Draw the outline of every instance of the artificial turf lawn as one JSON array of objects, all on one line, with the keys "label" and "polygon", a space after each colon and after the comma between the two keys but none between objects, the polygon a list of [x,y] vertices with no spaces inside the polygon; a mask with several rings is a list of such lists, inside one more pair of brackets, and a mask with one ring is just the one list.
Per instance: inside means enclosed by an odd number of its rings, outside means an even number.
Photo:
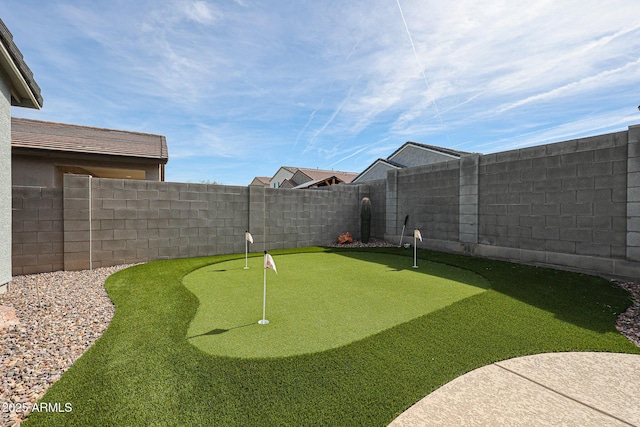
[{"label": "artificial turf lawn", "polygon": [[[324,352],[284,358],[248,359],[212,356],[191,345],[186,338],[187,329],[198,307],[198,299],[182,285],[183,276],[211,263],[242,257],[232,256],[152,262],[121,271],[108,279],[106,287],[116,306],[114,319],[105,333],[49,390],[41,402],[71,402],[74,410],[69,413],[34,413],[26,426],[149,425],[352,425],[383,426],[425,395],[462,374],[496,361],[529,354],[564,351],[608,351],[640,354],[640,350],[615,330],[615,318],[632,303],[627,293],[602,279],[578,274],[442,253],[419,251],[419,257],[467,269],[483,276],[491,283],[491,289],[354,343]],[[409,255],[404,249],[370,249],[365,252],[386,252]],[[309,248],[307,252],[324,250]]]},{"label": "artificial turf lawn", "polygon": [[276,257],[278,275],[268,270],[267,326],[256,323],[262,316],[264,272],[262,266],[262,257],[251,258],[250,269],[245,269],[245,259],[222,262],[199,269],[185,276],[183,283],[199,300],[200,304],[187,333],[191,343],[209,354],[243,358],[282,357],[322,351],[342,346],[421,316],[483,291],[489,287],[488,281],[481,276],[466,270],[444,264],[422,261],[417,269],[412,268],[412,259],[402,256],[374,253],[355,252],[348,255],[344,253],[318,253],[296,254]]}]

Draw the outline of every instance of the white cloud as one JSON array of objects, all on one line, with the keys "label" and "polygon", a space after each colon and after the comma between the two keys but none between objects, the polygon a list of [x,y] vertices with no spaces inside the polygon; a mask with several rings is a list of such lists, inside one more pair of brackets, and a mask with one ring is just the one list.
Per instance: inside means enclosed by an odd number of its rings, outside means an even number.
[{"label": "white cloud", "polygon": [[596,89],[603,86],[611,86],[619,84],[623,81],[633,82],[637,82],[640,75],[640,58],[632,62],[627,63],[617,68],[609,70],[603,71],[595,75],[586,77],[578,81],[554,88],[544,93],[536,94],[501,107],[497,109],[497,114],[532,103],[552,100],[557,98],[570,96],[579,93]]},{"label": "white cloud", "polygon": [[491,153],[527,147],[537,145],[559,142],[566,140],[625,130],[631,125],[638,121],[637,112],[633,106],[629,108],[618,109],[590,115],[553,125],[546,125],[542,126],[533,122],[529,125],[511,129],[502,129],[505,136],[487,142],[474,144],[476,152]]},{"label": "white cloud", "polygon": [[[415,56],[396,3],[388,0],[337,2],[264,3],[247,0],[216,2],[201,0],[118,0],[88,3],[76,0],[41,3],[35,0],[9,0],[0,5],[0,11],[43,86],[45,114],[72,122],[137,126],[168,135],[172,158],[206,157],[227,162],[260,157],[260,144],[265,144],[279,162],[313,162],[312,166],[361,164],[373,156],[384,157],[407,140],[455,145],[473,151],[568,136],[581,130],[606,129],[606,121],[623,124],[633,119],[622,113],[625,104],[638,105],[636,85],[640,77],[640,3],[623,0],[531,0],[525,4],[506,0],[453,0],[448,2],[400,1],[415,48]],[[522,136],[517,144],[511,136]]]},{"label": "white cloud", "polygon": [[218,19],[218,13],[214,11],[212,7],[203,1],[189,1],[184,4],[184,12],[187,17],[192,20],[199,23],[204,24],[208,24],[213,22]]}]

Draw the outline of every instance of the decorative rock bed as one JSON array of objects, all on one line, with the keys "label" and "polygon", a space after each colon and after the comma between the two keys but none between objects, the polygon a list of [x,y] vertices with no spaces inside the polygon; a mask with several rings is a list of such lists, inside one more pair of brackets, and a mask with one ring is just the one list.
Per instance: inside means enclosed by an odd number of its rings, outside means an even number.
[{"label": "decorative rock bed", "polygon": [[113,317],[114,308],[104,288],[104,282],[108,276],[128,266],[117,266],[84,271],[55,272],[20,276],[14,276],[9,291],[0,296],[0,306],[8,307],[7,314],[14,309],[18,320],[6,322],[0,330],[0,426],[12,426],[23,420],[34,404],[58,378],[101,336]]}]

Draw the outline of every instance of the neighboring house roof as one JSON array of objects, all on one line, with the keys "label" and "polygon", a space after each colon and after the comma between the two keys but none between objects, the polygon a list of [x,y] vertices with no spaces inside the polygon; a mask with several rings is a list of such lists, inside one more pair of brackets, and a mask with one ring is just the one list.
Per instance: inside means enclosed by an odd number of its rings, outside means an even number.
[{"label": "neighboring house roof", "polygon": [[411,141],[408,141],[386,158],[390,160],[397,154],[408,146],[412,146],[436,152],[458,158],[465,154],[471,154],[468,152],[450,149],[448,148],[430,145]]},{"label": "neighboring house roof", "polygon": [[256,185],[261,186],[259,185],[265,186],[269,186],[271,177],[255,177],[250,184],[250,185],[254,186]]},{"label": "neighboring house roof", "polygon": [[166,138],[162,135],[107,129],[42,121],[12,117],[11,133],[12,137],[12,147],[56,151],[132,157],[158,160],[162,163],[167,163],[168,157]]},{"label": "neighboring house roof", "polygon": [[293,188],[297,185],[290,179],[284,179],[280,184],[278,188]]},{"label": "neighboring house roof", "polygon": [[312,169],[304,168],[299,168],[298,172],[303,174],[307,176],[310,180],[321,180],[326,178],[333,177],[339,178],[341,182],[350,183],[359,174],[350,172],[327,170]]},{"label": "neighboring house roof", "polygon": [[298,168],[287,166],[281,166],[278,170],[270,179],[269,186],[276,188],[280,186],[285,179],[291,178]]},{"label": "neighboring house roof", "polygon": [[[392,169],[397,169],[446,160],[447,158],[456,159],[470,153],[463,151],[457,150],[431,145],[408,141],[401,146],[385,159],[379,158],[370,165],[361,173],[351,181],[355,183],[363,180],[367,180],[372,178],[365,179],[366,175],[373,171],[373,175],[376,176],[375,168],[382,166]],[[417,153],[423,153],[427,156],[420,155]],[[430,154],[425,153],[430,151]]]},{"label": "neighboring house roof", "polygon": [[[281,171],[283,170],[288,172],[292,174],[293,174],[300,168],[288,166],[281,166],[276,173],[276,175]],[[273,176],[272,178],[269,179],[273,179]]]},{"label": "neighboring house roof", "polygon": [[298,185],[293,188],[295,189],[303,189],[317,187],[323,187],[343,183],[344,181],[334,175],[334,176],[327,177],[306,182]]},{"label": "neighboring house roof", "polygon": [[[280,188],[307,188],[311,185],[305,186],[301,185],[312,181],[319,182],[325,180],[327,184],[344,182],[349,183],[358,175],[357,173],[340,171],[293,167],[291,166],[281,166],[274,176],[268,179],[268,185]],[[259,177],[255,177],[251,185],[255,185],[256,181]],[[277,185],[273,184],[277,181]],[[334,178],[333,180],[328,178]]]},{"label": "neighboring house roof", "polygon": [[400,169],[405,166],[387,159],[386,159],[379,158],[375,161],[362,172],[355,177],[352,182],[357,182],[360,177],[365,175],[366,174],[374,168],[379,165],[385,165],[395,169]]},{"label": "neighboring house roof", "polygon": [[11,105],[15,106],[38,109],[42,108],[43,100],[40,88],[36,82],[32,72],[25,62],[22,54],[14,42],[12,34],[0,18],[0,66],[5,70],[11,81]]}]

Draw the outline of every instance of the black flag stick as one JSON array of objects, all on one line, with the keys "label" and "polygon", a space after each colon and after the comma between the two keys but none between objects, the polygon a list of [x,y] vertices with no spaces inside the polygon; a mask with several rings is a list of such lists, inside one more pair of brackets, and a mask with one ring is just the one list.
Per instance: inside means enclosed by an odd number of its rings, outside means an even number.
[{"label": "black flag stick", "polygon": [[403,227],[401,236],[400,243],[398,247],[400,247],[402,246],[403,236],[404,238],[404,233],[408,220],[409,215],[407,214],[405,218]]}]

